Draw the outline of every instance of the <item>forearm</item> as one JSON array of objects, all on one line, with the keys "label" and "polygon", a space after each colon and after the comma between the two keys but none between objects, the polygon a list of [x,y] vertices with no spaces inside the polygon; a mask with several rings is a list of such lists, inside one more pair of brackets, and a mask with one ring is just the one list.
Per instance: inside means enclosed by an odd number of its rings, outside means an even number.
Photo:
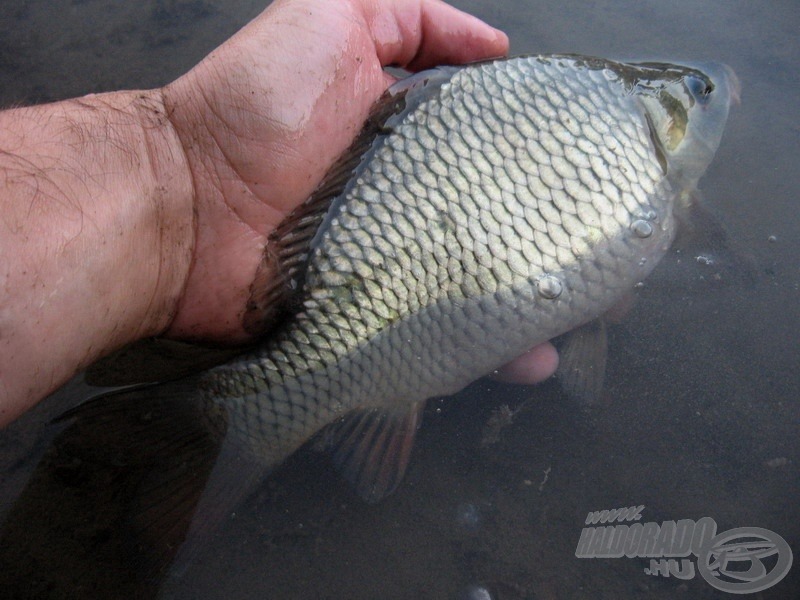
[{"label": "forearm", "polygon": [[132,340],[159,333],[168,325],[188,273],[194,237],[191,179],[181,144],[166,116],[158,91],[100,94],[63,102],[0,112],[0,424],[6,423],[98,357]]}]

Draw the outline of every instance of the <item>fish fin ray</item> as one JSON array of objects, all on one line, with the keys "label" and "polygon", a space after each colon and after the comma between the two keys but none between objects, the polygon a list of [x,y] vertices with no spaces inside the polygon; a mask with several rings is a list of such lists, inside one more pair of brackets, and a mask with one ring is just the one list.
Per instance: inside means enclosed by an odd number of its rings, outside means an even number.
[{"label": "fish fin ray", "polygon": [[704,280],[751,287],[757,280],[759,270],[755,257],[736,247],[723,220],[706,201],[699,190],[694,189],[681,195],[673,208],[677,223],[676,238],[671,247],[671,254],[679,254],[685,257],[684,264],[696,266]]},{"label": "fish fin ray", "polygon": [[343,194],[374,146],[384,135],[386,121],[391,117],[402,112],[405,107],[404,94],[393,94],[386,92],[375,104],[361,131],[347,150],[340,156],[308,199],[288,215],[271,234],[266,245],[263,258],[250,289],[250,295],[244,319],[245,329],[254,334],[262,334],[268,331],[287,313],[293,312],[302,288],[307,260],[312,248],[312,242],[333,206],[335,200]]},{"label": "fish fin ray", "polygon": [[357,494],[370,503],[376,503],[393,492],[402,480],[409,463],[415,435],[421,421],[424,402],[417,402],[404,414],[378,409],[358,410],[346,416],[340,422],[329,427],[325,434],[326,445],[331,451],[335,465],[345,479],[353,485]]},{"label": "fish fin ray", "polygon": [[[55,422],[69,424],[53,443],[99,473],[109,472],[124,482],[125,496],[121,510],[124,515],[124,529],[119,535],[134,548],[137,569],[150,578],[161,578],[178,557],[186,564],[195,553],[194,549],[222,520],[226,513],[224,503],[238,502],[245,494],[235,490],[224,499],[219,492],[218,469],[228,437],[226,416],[220,411],[216,412],[197,397],[196,380],[191,378],[159,385],[143,385],[109,392],[93,398],[60,416]],[[230,475],[221,485],[226,490],[232,479]],[[214,501],[204,500],[209,494],[209,488]]]},{"label": "fish fin ray", "polygon": [[169,575],[171,579],[181,579],[199,553],[205,542],[219,530],[235,509],[247,499],[269,475],[271,471],[269,466],[248,457],[241,450],[238,442],[229,433],[225,438],[211,470],[205,481],[205,485],[191,515],[191,521],[171,566]]},{"label": "fish fin ray", "polygon": [[112,387],[173,380],[197,373],[227,361],[246,350],[246,347],[215,347],[160,338],[148,338],[128,345],[89,366],[85,373],[85,380],[89,385]]},{"label": "fish fin ray", "polygon": [[560,381],[562,387],[569,397],[583,405],[591,405],[597,403],[602,392],[605,376],[607,357],[607,328],[605,319],[601,317],[583,325],[562,336],[558,344],[559,350],[559,364],[556,374]]},{"label": "fish fin ray", "polygon": [[255,335],[263,334],[272,329],[288,314],[293,314],[300,304],[307,263],[316,235],[337,212],[348,186],[352,186],[372,155],[392,129],[393,117],[400,119],[433,94],[458,70],[452,67],[440,67],[402,79],[389,88],[374,104],[362,129],[348,149],[338,158],[316,189],[305,202],[290,213],[271,234],[266,245],[263,258],[250,289],[250,295],[243,322],[246,330]]}]

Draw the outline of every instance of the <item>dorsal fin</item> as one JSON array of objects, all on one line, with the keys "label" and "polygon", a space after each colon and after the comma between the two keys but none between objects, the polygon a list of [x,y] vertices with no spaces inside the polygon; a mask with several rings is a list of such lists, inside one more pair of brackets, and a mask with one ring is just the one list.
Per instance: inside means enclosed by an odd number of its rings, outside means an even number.
[{"label": "dorsal fin", "polygon": [[269,237],[262,260],[250,289],[250,296],[243,322],[245,330],[256,335],[265,333],[283,316],[294,311],[301,295],[306,267],[314,238],[329,213],[336,210],[335,200],[341,200],[375,151],[392,130],[391,118],[396,117],[400,120],[427,98],[452,76],[453,68],[440,68],[403,79],[392,86],[376,101],[361,131],[349,148],[338,159],[309,198],[286,217]]},{"label": "dorsal fin", "polygon": [[372,408],[356,411],[346,416],[339,422],[330,426],[324,435],[323,443],[331,451],[335,465],[341,473],[354,487],[359,496],[369,503],[378,502],[395,490],[401,481],[408,466],[416,432],[420,424],[425,402],[421,401],[411,405],[405,413]]},{"label": "dorsal fin", "polygon": [[281,314],[292,310],[292,300],[300,290],[312,240],[329,210],[334,199],[342,195],[358,168],[384,132],[383,126],[390,117],[403,111],[405,94],[392,95],[388,90],[375,104],[362,130],[348,149],[334,164],[315,191],[306,201],[287,216],[271,234],[266,245],[263,260],[256,273],[244,319],[245,330],[255,334],[266,332]]}]

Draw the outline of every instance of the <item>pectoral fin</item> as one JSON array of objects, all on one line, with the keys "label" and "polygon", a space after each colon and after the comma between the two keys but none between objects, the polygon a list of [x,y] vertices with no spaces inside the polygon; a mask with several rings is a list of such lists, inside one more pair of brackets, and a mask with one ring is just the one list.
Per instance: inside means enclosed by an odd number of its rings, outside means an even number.
[{"label": "pectoral fin", "polygon": [[684,265],[694,268],[702,279],[723,284],[732,284],[748,287],[755,283],[758,273],[758,266],[753,256],[736,247],[722,219],[714,212],[697,189],[683,193],[675,204],[674,213],[677,223],[676,238],[672,246],[672,253],[679,256]]}]

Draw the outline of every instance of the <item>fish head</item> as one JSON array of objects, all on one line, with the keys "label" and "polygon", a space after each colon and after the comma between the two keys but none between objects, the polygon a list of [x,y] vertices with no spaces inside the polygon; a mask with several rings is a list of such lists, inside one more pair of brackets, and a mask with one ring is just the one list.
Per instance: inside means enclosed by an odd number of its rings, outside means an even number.
[{"label": "fish head", "polygon": [[740,85],[734,71],[726,65],[717,63],[701,63],[689,65],[677,65],[661,63],[641,63],[621,66],[623,70],[621,74],[630,86],[631,93],[640,99],[659,161],[667,177],[676,189],[693,189],[711,161],[720,143],[731,103],[738,102]]}]

